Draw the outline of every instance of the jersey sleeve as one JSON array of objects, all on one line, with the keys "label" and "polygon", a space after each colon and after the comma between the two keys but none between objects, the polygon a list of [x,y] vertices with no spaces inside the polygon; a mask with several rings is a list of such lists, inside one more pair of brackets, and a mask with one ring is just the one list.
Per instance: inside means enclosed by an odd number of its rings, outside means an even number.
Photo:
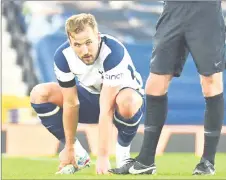
[{"label": "jersey sleeve", "polygon": [[111,45],[112,45],[111,52],[107,57],[105,60],[103,64],[104,70],[103,79],[103,83],[111,86],[115,86],[122,85],[125,79],[125,75],[126,67],[124,60],[123,62],[124,54],[124,49],[121,45],[116,42],[112,42]]},{"label": "jersey sleeve", "polygon": [[71,71],[69,67],[68,63],[63,53],[61,48],[60,48],[55,52],[54,57],[54,69],[56,77],[60,86],[63,87],[67,88],[72,87],[75,85],[75,76]]}]

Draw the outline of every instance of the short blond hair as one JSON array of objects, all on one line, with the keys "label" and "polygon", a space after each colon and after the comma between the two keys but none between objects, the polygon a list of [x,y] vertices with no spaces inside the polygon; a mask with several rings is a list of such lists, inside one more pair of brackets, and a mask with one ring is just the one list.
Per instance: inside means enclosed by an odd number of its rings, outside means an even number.
[{"label": "short blond hair", "polygon": [[81,32],[85,29],[86,26],[90,26],[95,32],[98,32],[98,26],[95,18],[92,14],[82,13],[80,14],[74,15],[68,18],[65,24],[65,29],[68,36],[71,36],[71,33],[73,33],[77,34]]}]

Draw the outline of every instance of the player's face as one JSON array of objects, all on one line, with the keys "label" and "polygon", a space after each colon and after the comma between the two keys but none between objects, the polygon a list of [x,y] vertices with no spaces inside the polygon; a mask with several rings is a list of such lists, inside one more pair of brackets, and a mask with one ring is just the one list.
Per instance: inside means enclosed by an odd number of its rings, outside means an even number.
[{"label": "player's face", "polygon": [[88,65],[92,65],[95,62],[99,47],[100,41],[100,37],[98,33],[99,32],[94,32],[94,31],[91,27],[87,26],[83,31],[77,34],[73,33],[71,34],[70,41],[71,46],[74,50],[77,55],[84,63]]}]

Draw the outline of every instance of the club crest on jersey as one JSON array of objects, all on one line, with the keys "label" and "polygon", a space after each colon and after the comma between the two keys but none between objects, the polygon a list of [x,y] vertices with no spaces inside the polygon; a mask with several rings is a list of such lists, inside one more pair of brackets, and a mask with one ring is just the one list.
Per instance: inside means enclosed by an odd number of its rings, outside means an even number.
[{"label": "club crest on jersey", "polygon": [[114,80],[121,79],[123,77],[123,73],[121,73],[113,75],[105,74],[105,78],[109,80]]}]

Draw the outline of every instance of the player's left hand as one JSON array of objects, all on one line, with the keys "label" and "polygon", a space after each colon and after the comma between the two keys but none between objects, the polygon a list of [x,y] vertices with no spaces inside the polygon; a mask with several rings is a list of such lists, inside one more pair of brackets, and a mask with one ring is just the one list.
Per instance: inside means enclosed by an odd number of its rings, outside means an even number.
[{"label": "player's left hand", "polygon": [[58,170],[60,170],[67,165],[73,165],[76,169],[77,167],[77,166],[74,154],[75,154],[74,150],[75,152],[74,148],[67,148],[65,147],[60,153],[59,155],[60,163]]},{"label": "player's left hand", "polygon": [[96,173],[99,174],[109,174],[108,170],[111,169],[110,160],[109,162],[109,157],[105,157],[105,156],[103,157],[99,156],[98,158],[97,156],[96,169]]}]

